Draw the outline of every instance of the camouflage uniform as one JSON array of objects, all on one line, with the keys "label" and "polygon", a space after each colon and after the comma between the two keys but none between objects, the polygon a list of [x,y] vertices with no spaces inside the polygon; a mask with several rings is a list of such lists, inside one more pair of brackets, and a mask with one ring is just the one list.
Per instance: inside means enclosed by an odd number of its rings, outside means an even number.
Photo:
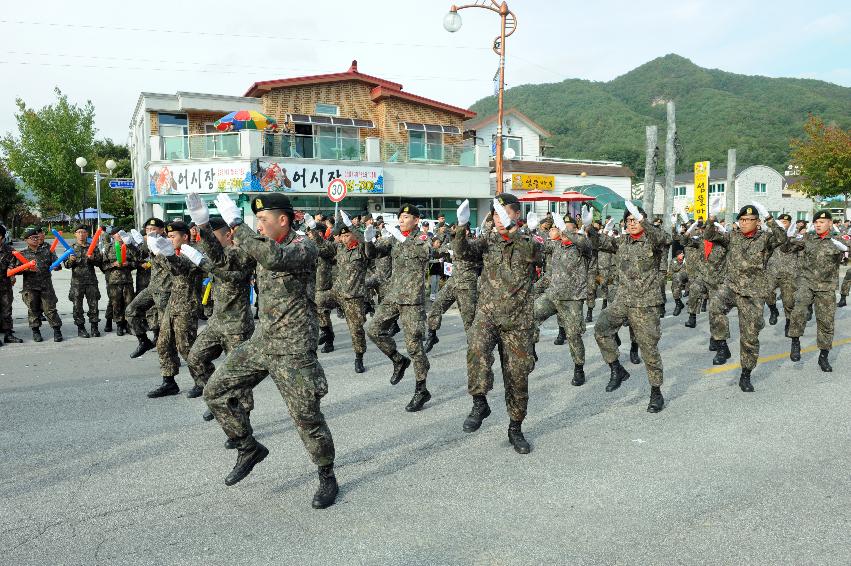
[{"label": "camouflage uniform", "polygon": [[849,294],[849,290],[851,290],[851,269],[848,269],[845,274],[843,281],[841,285],[840,294],[842,296],[846,296]]},{"label": "camouflage uniform", "polygon": [[103,253],[103,259],[100,266],[105,276],[109,302],[106,314],[106,319],[111,319],[120,324],[125,323],[126,308],[134,298],[132,271],[135,263],[135,254],[131,246],[127,246],[126,263],[119,266],[116,258],[114,244],[107,246]]},{"label": "camouflage uniform", "polygon": [[103,257],[99,249],[95,247],[91,258],[87,257],[88,245],[84,245],[74,242],[72,246],[74,253],[64,262],[64,266],[72,271],[71,285],[68,298],[73,303],[73,319],[76,326],[80,327],[84,326],[85,322],[83,307],[83,300],[87,300],[89,321],[92,326],[99,324],[98,302],[101,296],[99,291],[98,282],[94,267],[102,265]]},{"label": "camouflage uniform", "polygon": [[376,297],[376,304],[381,304],[387,294],[392,272],[392,257],[388,255],[383,257],[374,258],[372,259],[366,280],[367,293],[373,292]]},{"label": "camouflage uniform", "polygon": [[582,309],[582,301],[588,296],[587,285],[589,279],[587,270],[590,262],[592,249],[590,241],[580,233],[569,234],[565,232],[560,240],[550,240],[544,244],[550,253],[551,273],[551,284],[544,294],[534,300],[534,315],[537,322],[542,322],[554,314],[558,315],[559,325],[564,329],[571,356],[575,365],[582,366],[585,362],[585,351],[582,336],[585,330],[585,325]]},{"label": "camouflage uniform", "polygon": [[[199,227],[202,243],[198,248],[206,254],[208,259],[202,262],[199,267],[208,274],[215,277],[212,287],[211,295],[214,299],[214,306],[212,314],[205,327],[197,336],[188,354],[187,365],[196,385],[203,388],[215,370],[212,361],[216,359],[223,353],[230,353],[241,343],[248,339],[253,332],[254,322],[249,303],[250,283],[256,264],[253,258],[234,247],[223,248],[209,225]],[[253,407],[253,399],[249,404],[249,412]]]},{"label": "camouflage uniform", "polygon": [[[324,256],[320,255],[317,261],[315,288],[316,295],[314,299],[317,305],[318,325],[320,329],[332,327],[332,322],[330,316],[330,309],[319,307],[320,303],[321,294],[328,291],[332,288],[333,280],[332,273],[334,266],[334,255],[328,255]],[[308,230],[307,235],[315,244],[321,250],[326,241],[318,230]]]},{"label": "camouflage uniform", "polygon": [[137,295],[149,286],[151,278],[151,259],[153,256],[150,252],[145,241],[141,245],[135,246],[136,267],[135,286],[135,290]]},{"label": "camouflage uniform", "polygon": [[452,259],[452,274],[438,293],[435,301],[430,308],[427,320],[428,330],[436,332],[440,328],[442,321],[442,316],[456,300],[466,334],[468,334],[474,320],[478,294],[477,290],[478,278],[482,268],[482,258],[472,253],[463,258],[456,255]]},{"label": "camouflage uniform", "polygon": [[[149,285],[139,293],[134,298],[127,307],[125,314],[132,333],[136,336],[143,336],[149,329],[158,332],[167,304],[168,305],[172,282],[171,272],[167,261],[164,256],[155,256],[151,255],[148,260],[151,264]],[[143,253],[147,251],[146,243],[142,249]]]},{"label": "camouflage uniform", "polygon": [[764,326],[763,312],[766,298],[771,290],[765,266],[772,251],[786,241],[785,233],[772,219],[768,221],[769,232],[765,232],[758,228],[752,235],[746,236],[739,231],[721,233],[711,221],[704,230],[704,238],[716,247],[724,247],[727,251],[726,261],[727,265],[726,277],[715,295],[710,297],[709,313],[711,337],[717,341],[726,341],[730,336],[727,314],[735,305],[739,314],[741,362],[742,370],[752,370],[756,365],[759,354],[759,333]]},{"label": "camouflage uniform", "polygon": [[367,330],[367,335],[383,353],[397,364],[402,357],[397,351],[394,338],[390,334],[390,328],[397,317],[404,334],[407,352],[414,365],[417,382],[425,381],[430,365],[423,348],[424,325],[425,319],[424,297],[425,279],[430,253],[427,234],[421,232],[417,226],[406,236],[405,242],[398,242],[393,236],[385,237],[366,245],[369,252],[377,257],[392,256],[392,272],[384,299],[378,307]]},{"label": "camouflage uniform", "polygon": [[780,295],[783,305],[786,319],[790,321],[794,303],[794,298],[797,286],[796,281],[800,271],[798,252],[787,252],[781,247],[774,250],[768,262],[768,270],[770,291],[766,301],[770,307],[777,304],[776,289],[780,288]]},{"label": "camouflage uniform", "polygon": [[[57,258],[56,254],[50,250],[46,244],[41,244],[34,251],[28,247],[20,252],[28,261],[36,260],[36,271],[25,270],[21,273],[23,280],[21,295],[23,302],[28,306],[28,320],[30,328],[36,329],[41,327],[41,314],[45,315],[50,326],[55,329],[61,327],[61,320],[56,309],[57,299],[53,286],[50,266]],[[20,266],[20,261],[16,257],[11,267]]]},{"label": "camouflage uniform", "polygon": [[697,266],[697,276],[693,279],[689,274],[689,290],[688,311],[690,315],[697,315],[700,311],[703,299],[712,299],[718,292],[726,274],[727,268],[727,248],[721,245],[716,245],[706,239],[705,236],[688,237],[684,235],[677,235],[677,238],[686,251],[686,264],[688,270],[689,260],[689,253],[694,258]]},{"label": "camouflage uniform", "polygon": [[809,232],[801,239],[790,239],[784,246],[784,252],[801,254],[800,270],[801,275],[795,297],[789,332],[790,338],[798,338],[803,335],[810,305],[814,306],[817,330],[817,345],[820,350],[831,350],[833,341],[836,306],[835,294],[838,280],[839,266],[844,253],[834,246],[829,235],[824,238]]},{"label": "camouflage uniform", "polygon": [[600,293],[607,305],[610,301],[609,292],[609,286],[612,282],[615,270],[613,266],[613,254],[602,252],[603,253],[598,252],[597,267],[598,279],[598,286]]},{"label": "camouflage uniform", "polygon": [[510,232],[504,237],[494,229],[474,240],[466,238],[463,230],[456,231],[453,247],[455,257],[468,257],[472,254],[483,258],[483,267],[479,282],[479,298],[475,317],[468,336],[467,366],[468,378],[468,393],[473,396],[485,396],[493,387],[494,346],[498,346],[504,382],[507,411],[511,421],[522,422],[526,416],[528,400],[528,377],[534,367],[534,317],[529,315],[534,312],[533,280],[535,267],[540,261],[543,250],[543,238],[518,229]]},{"label": "camouflage uniform", "polygon": [[[178,355],[187,361],[192,346],[197,336],[198,316],[196,293],[196,286],[200,270],[190,260],[175,253],[174,255],[157,257],[165,257],[171,276],[171,291],[167,305],[160,321],[160,331],[156,342],[159,358],[162,377],[173,377],[179,374],[180,361]],[[195,366],[189,366],[190,374],[197,385],[199,379],[194,373]]]},{"label": "camouflage uniform", "polygon": [[588,232],[593,246],[600,251],[614,253],[613,265],[617,271],[617,288],[613,300],[601,314],[595,326],[595,337],[605,362],[611,365],[618,361],[619,351],[614,337],[622,325],[628,323],[643,356],[650,385],[657,388],[663,384],[662,360],[658,348],[661,331],[659,308],[661,301],[658,284],[658,267],[670,241],[665,232],[649,223],[645,217],[641,223],[644,231],[637,239],[628,233],[620,238],[613,238],[594,230]]},{"label": "camouflage uniform", "polygon": [[587,280],[587,303],[588,309],[593,309],[595,306],[597,296],[598,276],[598,252],[592,249],[590,258],[588,259]]},{"label": "camouflage uniform", "polygon": [[259,322],[252,337],[235,348],[212,376],[204,389],[205,401],[229,438],[234,441],[240,450],[252,450],[256,445],[248,412],[241,402],[245,390],[251,390],[268,375],[272,377],[287,405],[290,415],[313,462],[322,467],[334,462],[334,444],[320,407],[320,400],[328,391],[324,372],[316,356],[318,330],[317,326],[314,285],[317,254],[316,245],[291,229],[280,244],[255,233],[242,223],[234,230],[234,242],[239,249],[257,261],[257,283],[262,298]]},{"label": "camouflage uniform", "polygon": [[674,300],[681,300],[684,289],[688,286],[688,277],[687,270],[683,264],[676,258],[672,258],[670,261],[669,273],[671,278],[672,285],[671,286],[672,296]]},{"label": "camouflage uniform", "polygon": [[12,315],[13,293],[14,289],[12,283],[12,279],[6,276],[7,270],[15,264],[15,258],[12,252],[12,247],[5,242],[0,245],[0,334],[4,335],[13,331],[13,319]]}]

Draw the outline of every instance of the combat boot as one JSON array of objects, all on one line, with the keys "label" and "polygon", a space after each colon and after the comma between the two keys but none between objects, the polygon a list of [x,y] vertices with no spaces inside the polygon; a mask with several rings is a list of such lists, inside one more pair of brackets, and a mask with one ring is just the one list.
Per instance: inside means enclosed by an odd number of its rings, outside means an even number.
[{"label": "combat boot", "polygon": [[35,342],[42,342],[43,338],[40,332],[40,328],[34,328],[33,330],[32,328],[33,340]]},{"label": "combat boot", "polygon": [[708,299],[703,299],[701,307],[701,312],[705,313],[706,311],[707,313]]},{"label": "combat boot", "polygon": [[98,324],[93,322],[90,326],[91,329],[90,333],[92,337],[100,337],[101,335],[98,328]]},{"label": "combat boot", "polygon": [[717,340],[716,342],[717,348],[715,357],[713,359],[713,365],[723,365],[731,356],[726,340]]},{"label": "combat boot", "polygon": [[587,311],[587,314],[585,320],[587,323],[593,322],[593,308],[589,307]]},{"label": "combat boot", "polygon": [[741,372],[739,383],[739,388],[744,392],[754,392],[754,388],[751,382],[751,370],[743,368]]},{"label": "combat boot", "polygon": [[648,412],[653,413],[657,413],[664,409],[664,400],[663,396],[661,392],[661,388],[657,386],[652,386],[650,400],[647,409]]},{"label": "combat boot", "polygon": [[846,295],[842,295],[841,294],[840,299],[837,304],[837,307],[844,307],[847,305],[846,300]]},{"label": "combat boot", "polygon": [[790,340],[792,341],[791,345],[790,358],[791,361],[796,362],[800,361],[801,357],[801,353],[800,342],[799,338],[794,337]]},{"label": "combat boot", "polygon": [[769,321],[769,325],[776,325],[778,321],[779,313],[778,308],[774,305],[769,305],[768,307],[770,312]]},{"label": "combat boot", "polygon": [[334,351],[334,340],[335,336],[332,329],[329,327],[325,342],[321,350],[322,353],[329,353]]},{"label": "combat boot", "polygon": [[686,327],[691,328],[696,328],[696,314],[689,314],[688,319],[685,324]]},{"label": "combat boot", "polygon": [[613,337],[617,346],[620,347],[622,343],[618,333],[615,333]]},{"label": "combat boot", "polygon": [[148,351],[155,348],[155,344],[150,340],[148,338],[146,334],[143,334],[137,337],[138,343],[137,348],[129,355],[132,360],[141,356]]},{"label": "combat boot", "polygon": [[175,381],[173,376],[164,376],[162,384],[158,387],[148,392],[146,397],[153,398],[157,398],[171,395],[175,395],[179,393],[179,388]]},{"label": "combat boot", "polygon": [[54,336],[53,338],[54,342],[62,342],[63,340],[63,336],[60,327],[56,327],[54,328],[53,329]]},{"label": "combat boot", "polygon": [[789,336],[790,319],[786,319],[785,323],[784,336],[788,338]]},{"label": "combat boot", "polygon": [[566,338],[566,336],[565,331],[563,327],[559,326],[559,329],[558,334],[553,343],[555,345],[561,345],[565,344]]},{"label": "combat boot", "polygon": [[318,467],[318,472],[320,483],[312,501],[312,507],[316,509],[323,509],[333,505],[338,494],[339,490],[335,475],[333,469],[333,465],[328,465]]},{"label": "combat boot", "polygon": [[108,318],[107,318],[105,323],[104,332],[112,332],[113,328],[112,323],[112,319]]},{"label": "combat boot", "polygon": [[439,341],[439,338],[438,338],[435,330],[429,330],[426,337],[424,344],[424,352],[429,353],[435,344],[436,345]]},{"label": "combat boot", "polygon": [[397,384],[403,378],[405,371],[411,362],[409,358],[398,353],[396,353],[397,358],[393,360],[394,367],[390,381],[391,385]]},{"label": "combat boot", "polygon": [[416,412],[422,409],[425,403],[431,399],[431,394],[427,389],[425,380],[421,381],[417,381],[414,394],[412,398],[405,408],[406,412]]},{"label": "combat boot", "polygon": [[484,419],[488,417],[491,413],[487,400],[485,395],[473,395],[473,406],[469,414],[463,424],[463,431],[469,433],[474,432],[479,429]]},{"label": "combat boot", "polygon": [[832,372],[833,370],[828,360],[829,350],[822,349],[819,356],[818,361],[819,366],[823,372]]},{"label": "combat boot", "polygon": [[610,364],[610,379],[605,389],[607,392],[611,392],[619,388],[622,382],[628,379],[630,375],[625,368],[621,365],[619,361],[616,360]]},{"label": "combat boot", "polygon": [[124,323],[119,321],[120,322],[116,322],[115,327],[116,325],[116,332],[117,336],[124,336],[125,332],[124,325]]},{"label": "combat boot", "polygon": [[514,448],[515,451],[520,454],[528,454],[531,450],[531,446],[526,440],[521,429],[522,422],[511,420],[508,430],[508,438],[510,443]]},{"label": "combat boot", "polygon": [[249,475],[255,465],[259,463],[268,456],[269,451],[266,447],[255,440],[254,445],[250,448],[238,448],[238,454],[237,461],[233,469],[226,477],[224,483],[228,486],[234,485]]},{"label": "combat boot", "polygon": [[200,397],[203,393],[203,386],[195,384],[186,394],[186,398],[193,399],[191,398],[196,398]]},{"label": "combat boot", "polygon": [[401,329],[398,324],[398,320],[394,320],[393,324],[390,329],[390,332],[391,336],[395,336],[397,334],[401,331]]},{"label": "combat boot", "polygon": [[236,449],[238,446],[238,441],[234,439],[229,438],[225,440],[224,446],[226,450]]},{"label": "combat boot", "polygon": [[637,342],[632,342],[630,349],[630,359],[631,363],[636,365],[641,363],[641,359],[639,356],[639,347]]},{"label": "combat boot", "polygon": [[718,343],[715,339],[710,336],[708,350],[711,352],[716,352],[718,348]]},{"label": "combat boot", "polygon": [[327,341],[328,333],[328,327],[320,327],[320,334],[318,340],[318,345],[322,345]]},{"label": "combat boot", "polygon": [[679,316],[684,308],[685,306],[681,299],[676,299],[675,302],[675,308],[673,312],[673,316]]},{"label": "combat boot", "polygon": [[363,373],[366,371],[363,362],[363,355],[364,354],[360,353],[355,355],[355,359],[354,366],[356,373]]},{"label": "combat boot", "polygon": [[608,305],[608,301],[607,299],[603,299],[602,303],[601,310],[605,310],[606,309]]},{"label": "combat boot", "polygon": [[24,341],[13,334],[12,330],[5,333],[4,342],[7,343],[21,343]]},{"label": "combat boot", "polygon": [[580,386],[584,384],[586,379],[583,365],[576,364],[574,368],[574,375],[571,384],[574,386]]},{"label": "combat boot", "polygon": [[213,413],[208,409],[201,415],[203,420],[208,422],[214,420],[215,417]]},{"label": "combat boot", "polygon": [[78,325],[78,337],[85,338],[91,338],[90,334],[86,331],[85,325]]},{"label": "combat boot", "polygon": [[807,321],[808,322],[810,322],[812,320],[813,314],[813,306],[811,303],[808,308]]}]

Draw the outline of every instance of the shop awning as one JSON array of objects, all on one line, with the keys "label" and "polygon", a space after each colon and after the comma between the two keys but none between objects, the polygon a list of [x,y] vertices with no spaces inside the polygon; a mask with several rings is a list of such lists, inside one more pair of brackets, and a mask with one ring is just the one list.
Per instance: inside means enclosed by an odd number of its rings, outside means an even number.
[{"label": "shop awning", "polygon": [[333,126],[343,126],[370,129],[375,128],[373,120],[317,115],[287,114],[287,121],[296,124],[303,124]]},{"label": "shop awning", "polygon": [[609,211],[616,209],[625,210],[625,199],[609,188],[601,185],[593,184],[569,188],[569,190],[581,193],[585,195],[595,197],[595,200],[591,201],[591,205],[600,212]]},{"label": "shop awning", "polygon": [[450,134],[461,134],[459,127],[448,125],[439,125],[419,123],[409,122],[401,122],[400,125],[404,130],[411,131],[420,131]]}]

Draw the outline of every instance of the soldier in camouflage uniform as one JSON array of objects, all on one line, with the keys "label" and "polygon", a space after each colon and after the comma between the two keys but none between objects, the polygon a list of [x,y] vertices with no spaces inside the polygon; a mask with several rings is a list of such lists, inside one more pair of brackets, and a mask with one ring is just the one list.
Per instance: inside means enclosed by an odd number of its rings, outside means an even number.
[{"label": "soldier in camouflage uniform", "polygon": [[[72,245],[74,252],[64,263],[65,267],[71,269],[72,273],[69,299],[73,305],[73,316],[74,322],[78,329],[78,336],[85,338],[100,336],[99,328],[98,303],[100,296],[96,274],[94,268],[101,265],[103,261],[103,255],[96,245],[91,258],[87,256],[88,245],[87,241],[89,233],[87,226],[81,225],[76,228],[75,233],[76,240]],[[86,331],[83,307],[83,299],[87,300],[88,308],[88,314],[91,330],[91,335]]]},{"label": "soldier in camouflage uniform", "polygon": [[[534,302],[533,281],[535,266],[541,262],[544,239],[516,226],[522,212],[516,196],[504,193],[496,197],[493,207],[501,207],[501,212],[492,214],[494,228],[474,240],[467,239],[462,225],[457,228],[454,243],[454,254],[460,258],[472,253],[483,257],[483,267],[479,285],[479,299],[473,324],[469,332],[467,358],[468,392],[473,398],[473,406],[463,425],[464,432],[473,432],[479,429],[484,419],[491,413],[486,396],[493,387],[494,347],[498,347],[504,382],[506,407],[510,420],[508,431],[509,441],[518,453],[527,454],[532,450],[522,431],[522,423],[527,415],[528,395],[528,377],[535,365],[534,342]],[[507,215],[507,221],[503,221],[499,214]]]},{"label": "soldier in camouflage uniform", "polygon": [[13,328],[13,324],[12,309],[15,278],[11,278],[7,277],[7,270],[14,265],[15,259],[12,246],[6,242],[6,227],[0,224],[0,334],[3,334],[3,340],[0,344],[1,347],[3,343],[20,343],[23,341],[14,335]]},{"label": "soldier in camouflage uniform", "polygon": [[[425,279],[430,253],[427,234],[421,232],[418,226],[420,215],[419,208],[405,203],[399,210],[399,229],[392,228],[393,235],[367,243],[368,253],[377,257],[392,256],[391,277],[385,298],[378,307],[367,330],[367,335],[385,355],[392,360],[394,367],[390,382],[395,385],[401,380],[406,369],[413,359],[416,376],[415,393],[405,409],[409,412],[418,412],[431,397],[425,383],[430,365],[423,347],[425,312],[424,300],[425,292]],[[397,318],[403,331],[409,359],[397,351],[391,329]]]},{"label": "soldier in camouflage uniform", "polygon": [[[159,356],[162,384],[147,394],[150,399],[176,394],[180,391],[174,377],[179,373],[180,361],[178,355],[187,361],[197,334],[198,318],[196,287],[200,270],[192,260],[180,253],[181,247],[189,243],[189,226],[182,221],[177,220],[169,223],[166,230],[168,239],[159,238],[151,251],[165,258],[171,274],[171,290],[168,303],[160,321],[160,331],[156,345]],[[189,371],[196,385],[200,379],[194,374],[195,366],[190,366]]]},{"label": "soldier in camouflage uniform", "polygon": [[[472,253],[465,257],[453,256],[452,261],[452,274],[447,282],[440,290],[435,301],[430,308],[427,320],[428,331],[425,342],[425,350],[427,354],[439,340],[437,333],[441,325],[443,315],[453,303],[457,302],[465,333],[468,334],[474,320],[478,294],[477,289],[478,279],[482,266],[482,257]],[[469,225],[465,229],[467,239],[471,237]],[[441,249],[445,249],[446,243]]]},{"label": "soldier in camouflage uniform", "polygon": [[[26,270],[22,272],[23,284],[21,293],[23,302],[27,305],[29,326],[32,330],[34,341],[39,342],[43,340],[40,331],[42,313],[54,331],[54,341],[61,342],[63,338],[61,331],[61,320],[56,309],[57,299],[53,286],[50,266],[57,258],[56,254],[50,251],[49,247],[44,243],[42,233],[39,228],[30,226],[22,234],[28,246],[20,253],[27,261],[36,260],[35,270]],[[10,266],[13,268],[21,265],[21,261],[16,257]]]},{"label": "soldier in camouflage uniform", "polygon": [[[587,288],[587,314],[585,321],[589,323],[593,321],[593,310],[596,303],[597,294],[598,276],[598,251],[592,248],[590,257],[588,261]],[[570,220],[570,216],[566,215],[565,219]]]},{"label": "soldier in camouflage uniform", "polygon": [[[770,312],[769,324],[773,325],[777,323],[779,314],[776,304],[776,291],[779,287],[785,315],[785,324],[784,335],[788,337],[791,315],[794,305],[794,297],[797,286],[797,278],[800,272],[798,252],[785,252],[785,247],[781,246],[775,249],[769,259],[767,267],[768,271],[770,291],[766,301]],[[778,224],[785,231],[789,230],[791,225],[791,215],[782,213],[778,218]]]},{"label": "soldier in camouflage uniform", "polygon": [[805,329],[809,305],[814,305],[817,330],[817,345],[820,350],[818,363],[823,372],[831,372],[832,368],[828,359],[833,340],[836,308],[835,299],[839,266],[848,247],[845,241],[839,238],[831,238],[833,223],[831,212],[822,209],[814,215],[815,234],[809,233],[799,238],[790,239],[784,246],[786,252],[801,254],[801,277],[795,296],[789,334],[792,340],[790,359],[795,362],[800,361],[800,339]]},{"label": "soldier in camouflage uniform", "polygon": [[840,299],[838,303],[837,302],[837,307],[844,307],[848,304],[846,300],[850,289],[851,291],[851,269],[848,269],[846,272],[841,285],[840,294]]},{"label": "soldier in camouflage uniform", "polygon": [[[148,287],[139,292],[127,307],[125,314],[132,334],[137,337],[138,345],[130,357],[135,358],[154,348],[159,332],[159,324],[169,299],[171,284],[171,276],[168,262],[165,257],[152,255],[150,248],[147,240],[140,249],[140,256],[149,258],[142,263],[149,263],[150,278]],[[161,220],[153,217],[146,220],[144,228],[148,238],[160,236],[164,234],[165,223]],[[154,341],[150,340],[146,335],[149,328],[154,334]]]},{"label": "soldier in camouflage uniform", "polygon": [[112,234],[113,245],[107,246],[103,253],[103,258],[100,266],[105,276],[109,303],[106,315],[107,325],[111,327],[111,320],[115,321],[116,333],[120,336],[131,332],[125,318],[126,308],[134,299],[132,271],[135,265],[134,256],[131,247],[127,246],[126,262],[119,262],[114,246],[123,244],[122,235],[114,230]]},{"label": "soldier in camouflage uniform", "polygon": [[[770,290],[765,266],[773,250],[786,242],[786,234],[777,225],[761,205],[746,205],[740,210],[737,221],[739,229],[731,232],[722,231],[716,225],[714,217],[710,217],[704,232],[705,241],[727,249],[727,270],[725,280],[716,293],[710,297],[709,317],[711,334],[717,348],[713,364],[722,366],[731,356],[726,341],[730,335],[727,315],[733,307],[737,308],[739,316],[741,361],[742,370],[739,383],[741,390],[745,392],[754,391],[750,378],[759,356],[759,333],[764,326],[763,309]],[[767,225],[768,231],[760,230],[759,221],[761,217]]]},{"label": "soldier in camouflage uniform", "polygon": [[[697,274],[693,281],[690,276],[689,298],[688,305],[689,317],[684,326],[691,328],[696,328],[696,316],[701,310],[702,304],[718,293],[726,274],[727,266],[727,247],[717,245],[706,239],[704,224],[700,221],[693,229],[693,234],[679,234],[675,236],[686,251],[686,264],[689,264],[689,253],[691,253],[697,266]],[[710,337],[709,351],[717,351],[717,346],[714,339]]]},{"label": "soldier in camouflage uniform", "polygon": [[644,355],[644,361],[651,389],[650,399],[647,410],[653,413],[661,411],[665,405],[661,390],[663,375],[662,359],[658,349],[658,343],[661,337],[659,310],[661,299],[658,283],[658,266],[670,240],[664,232],[649,222],[643,210],[627,201],[627,210],[624,215],[627,233],[621,238],[612,238],[593,228],[589,229],[589,238],[596,249],[616,254],[612,262],[617,270],[617,291],[613,300],[601,315],[595,327],[595,337],[605,362],[610,366],[610,380],[606,387],[607,393],[616,390],[630,375],[620,363],[616,336],[620,327],[628,323],[636,344]]},{"label": "soldier in camouflage uniform", "polygon": [[[329,309],[319,307],[321,293],[329,291],[333,283],[334,256],[323,257],[320,253],[317,263],[315,287],[316,294],[315,299],[318,311],[319,336],[318,345],[324,345],[330,341],[331,345],[329,352],[333,350],[334,333]],[[325,236],[327,228],[324,222],[318,222],[315,228],[306,230],[308,236],[316,245],[319,250],[326,241]]]},{"label": "soldier in camouflage uniform", "polygon": [[[571,383],[575,386],[580,386],[585,383],[584,365],[585,361],[585,350],[582,336],[585,330],[582,311],[583,299],[587,299],[588,266],[591,259],[592,244],[582,233],[578,232],[575,221],[568,217],[565,230],[559,234],[558,238],[546,241],[544,245],[550,256],[550,265],[551,283],[543,295],[534,300],[534,317],[539,324],[554,314],[558,315],[560,326],[564,328],[567,342],[574,365],[574,374]],[[536,342],[538,330],[536,325]]]},{"label": "soldier in camouflage uniform", "polygon": [[688,284],[688,275],[686,266],[684,264],[684,254],[680,253],[670,261],[669,274],[671,278],[671,290],[675,303],[674,316],[680,315],[685,306],[682,300],[682,295]]},{"label": "soldier in camouflage uniform", "polygon": [[314,289],[317,249],[312,241],[296,233],[293,227],[294,211],[288,198],[281,193],[269,193],[253,199],[251,206],[257,218],[259,235],[243,224],[239,210],[227,195],[219,195],[216,205],[223,218],[233,229],[233,237],[236,247],[256,260],[259,291],[262,297],[259,325],[250,339],[236,347],[209,380],[204,390],[205,400],[228,437],[234,441],[239,452],[236,464],[225,480],[226,485],[233,485],[248,475],[256,464],[265,459],[269,451],[254,438],[248,411],[240,404],[246,390],[252,389],[268,375],[272,377],[286,403],[293,421],[312,460],[318,466],[320,485],[312,501],[313,508],[324,508],[334,503],[339,491],[333,469],[335,451],[331,432],[321,411],[320,400],[329,390],[324,372],[316,354],[318,332]]}]

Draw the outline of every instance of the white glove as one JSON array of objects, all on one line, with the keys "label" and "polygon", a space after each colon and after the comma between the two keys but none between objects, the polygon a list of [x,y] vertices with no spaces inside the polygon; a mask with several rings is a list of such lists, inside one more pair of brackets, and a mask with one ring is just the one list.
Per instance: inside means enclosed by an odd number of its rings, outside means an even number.
[{"label": "white glove", "polygon": [[344,210],[339,210],[340,215],[345,226],[350,227],[352,226],[352,222],[350,218]]},{"label": "white glove", "polygon": [[613,229],[615,223],[614,218],[609,218],[603,229],[604,232],[611,232]]},{"label": "white glove", "polygon": [[697,222],[695,222],[687,229],[686,234],[686,235],[690,235],[697,227]]},{"label": "white glove", "polygon": [[470,215],[469,200],[465,199],[457,209],[457,220],[459,225],[464,225],[469,223]]},{"label": "white glove", "polygon": [[306,214],[304,216],[304,221],[308,228],[311,229],[315,229],[317,225],[315,220],[312,215]]},{"label": "white glove", "polygon": [[566,225],[562,215],[561,214],[557,214],[553,216],[553,222],[556,228],[560,231],[564,231],[566,227]]},{"label": "white glove", "polygon": [[155,255],[160,255],[156,246],[156,241],[162,237],[157,234],[153,233],[146,236],[146,240],[149,250]]},{"label": "white glove", "polygon": [[644,218],[642,214],[641,214],[636,206],[630,200],[626,200],[625,205],[627,209],[630,213],[633,218],[636,222],[641,222]]},{"label": "white glove", "polygon": [[399,226],[391,225],[387,227],[388,232],[399,242],[403,242],[407,239],[401,232],[398,227]]},{"label": "white glove", "polygon": [[714,224],[718,231],[722,233],[726,233],[727,230],[726,229],[723,225],[717,222],[714,222]]},{"label": "white glove", "polygon": [[797,231],[796,229],[796,225],[794,223],[790,223],[790,225],[786,233],[787,237],[791,238],[795,236]]},{"label": "white glove", "polygon": [[589,206],[582,206],[582,215],[581,217],[583,226],[586,227],[591,225],[593,221],[593,209]]},{"label": "white glove", "polygon": [[371,242],[375,237],[375,231],[374,226],[370,225],[365,229],[364,234],[364,241],[369,242]]},{"label": "white glove", "polygon": [[134,228],[132,229],[131,230],[131,235],[136,244],[136,245],[140,245],[144,242],[144,238],[140,232]]},{"label": "white glove", "polygon": [[166,238],[159,238],[154,241],[155,255],[162,255],[166,257],[173,255],[176,252],[170,239]]},{"label": "white glove", "polygon": [[815,229],[814,222],[811,221],[808,226],[807,228],[807,232],[815,232]]},{"label": "white glove", "polygon": [[119,236],[122,241],[125,245],[129,245],[131,242],[131,238],[130,234],[129,234],[123,230],[119,230]]},{"label": "white glove", "polygon": [[237,206],[230,197],[221,192],[215,200],[216,207],[224,220],[229,226],[233,226],[234,221],[241,219],[241,212]]},{"label": "white glove", "polygon": [[504,229],[509,230],[513,224],[505,208],[498,200],[494,197],[493,202],[494,209],[499,217]]},{"label": "white glove", "polygon": [[682,220],[683,224],[689,223],[688,222],[689,220],[688,216],[684,210],[679,212],[680,217]]},{"label": "white glove", "polygon": [[535,230],[539,224],[539,221],[536,212],[529,212],[526,219],[529,230]]},{"label": "white glove", "polygon": [[181,255],[184,256],[197,266],[201,263],[204,258],[204,254],[198,250],[189,245],[182,245],[180,249]]},{"label": "white glove", "polygon": [[839,241],[835,239],[831,239],[831,241],[839,250],[843,252],[847,252],[848,251],[848,247],[846,245]]},{"label": "white glove", "polygon": [[191,220],[200,226],[209,222],[209,211],[207,206],[198,194],[194,192],[189,192],[185,198],[186,204]]},{"label": "white glove", "polygon": [[671,226],[676,227],[677,225],[678,215],[675,211],[674,213],[672,213],[670,218],[671,220]]},{"label": "white glove", "polygon": [[760,220],[764,220],[770,216],[766,208],[762,204],[752,200],[752,205],[756,208],[760,216]]}]

